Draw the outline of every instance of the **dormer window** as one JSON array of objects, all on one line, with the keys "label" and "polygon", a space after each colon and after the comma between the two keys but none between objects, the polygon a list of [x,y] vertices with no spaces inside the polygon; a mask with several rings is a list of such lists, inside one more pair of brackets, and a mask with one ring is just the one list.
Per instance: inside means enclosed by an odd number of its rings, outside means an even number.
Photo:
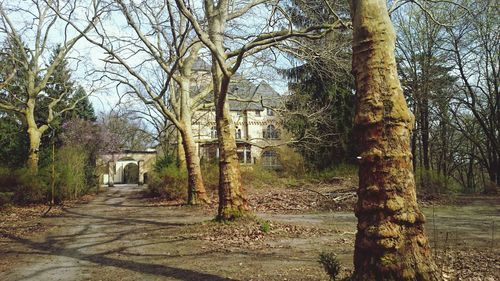
[{"label": "dormer window", "polygon": [[267,116],[274,116],[274,112],[271,108],[267,108]]}]

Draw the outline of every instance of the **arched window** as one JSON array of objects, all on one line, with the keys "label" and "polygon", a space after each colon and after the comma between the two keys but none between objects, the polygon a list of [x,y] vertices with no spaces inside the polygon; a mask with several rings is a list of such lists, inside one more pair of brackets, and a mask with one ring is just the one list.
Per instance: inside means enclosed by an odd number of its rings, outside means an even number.
[{"label": "arched window", "polygon": [[276,129],[274,125],[268,125],[266,129],[265,128],[264,133],[263,135],[264,139],[277,139],[279,138],[279,134],[277,129]]},{"label": "arched window", "polygon": [[267,108],[267,116],[274,116],[274,112],[271,108]]},{"label": "arched window", "polygon": [[235,133],[236,139],[241,139],[242,137],[242,133],[241,129],[237,128],[236,129]]},{"label": "arched window", "polygon": [[267,150],[262,153],[262,155],[261,162],[264,167],[272,169],[279,169],[281,166],[277,152],[272,150]]},{"label": "arched window", "polygon": [[215,126],[212,126],[211,128],[210,137],[213,139],[217,138],[217,130]]}]

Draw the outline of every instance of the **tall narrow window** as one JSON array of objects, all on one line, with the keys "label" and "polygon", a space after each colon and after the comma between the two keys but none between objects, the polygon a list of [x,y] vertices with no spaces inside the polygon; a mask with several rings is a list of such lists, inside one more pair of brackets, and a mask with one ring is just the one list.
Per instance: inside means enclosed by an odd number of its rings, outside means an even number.
[{"label": "tall narrow window", "polygon": [[212,126],[211,128],[210,137],[213,139],[217,138],[217,131],[215,126]]},{"label": "tall narrow window", "polygon": [[241,139],[242,137],[242,133],[241,129],[237,128],[236,127],[236,131],[235,133],[236,139]]},{"label": "tall narrow window", "polygon": [[263,152],[261,162],[262,160],[262,165],[267,168],[274,169],[278,169],[282,166],[281,165],[279,161],[278,155],[275,151],[269,150]]},{"label": "tall narrow window", "polygon": [[267,115],[270,116],[274,116],[274,112],[271,108],[267,108]]},{"label": "tall narrow window", "polygon": [[278,139],[279,137],[278,131],[276,129],[274,125],[268,125],[266,129],[264,130],[263,137],[265,139]]}]

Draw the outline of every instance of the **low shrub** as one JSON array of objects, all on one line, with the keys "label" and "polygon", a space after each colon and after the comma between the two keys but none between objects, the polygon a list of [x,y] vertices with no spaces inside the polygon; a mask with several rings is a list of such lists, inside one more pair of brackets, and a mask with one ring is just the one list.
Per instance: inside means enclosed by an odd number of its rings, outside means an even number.
[{"label": "low shrub", "polygon": [[174,164],[170,164],[159,171],[153,171],[149,177],[148,182],[148,189],[149,195],[154,197],[158,197],[171,200],[182,199],[186,199],[187,189],[187,173],[185,169],[181,170]]},{"label": "low shrub", "polygon": [[46,200],[47,188],[47,182],[42,170],[38,176],[31,175],[26,169],[21,169],[13,170],[6,168],[0,168],[0,205],[4,205],[9,203],[22,204],[38,203]]},{"label": "low shrub", "polygon": [[40,203],[46,201],[47,190],[48,186],[45,182],[38,177],[28,176],[30,177],[22,177],[21,184],[17,186],[16,190],[12,198],[12,201],[17,204],[23,204]]},{"label": "low shrub", "polygon": [[416,173],[416,179],[417,189],[418,193],[423,194],[445,194],[456,193],[461,190],[461,186],[457,181],[452,178],[445,176],[447,175],[440,174],[433,170],[427,171],[420,169],[418,169]]},{"label": "low shrub", "polygon": [[337,281],[335,280],[344,281],[351,281],[353,277],[349,276],[341,277],[340,278],[342,266],[335,253],[331,252],[322,252],[319,256],[318,262],[322,265],[325,271],[329,276],[331,281]]},{"label": "low shrub", "polygon": [[256,164],[252,166],[244,166],[241,170],[242,180],[245,185],[251,185],[252,187],[259,188],[265,187],[273,185],[278,185],[280,182],[280,177],[279,172],[264,167],[259,164]]},{"label": "low shrub", "polygon": [[84,194],[87,193],[92,186],[87,184],[86,171],[87,155],[83,149],[78,147],[63,147],[58,150],[56,157],[56,191],[55,198],[58,202],[65,199],[75,199]]},{"label": "low shrub", "polygon": [[356,177],[358,172],[358,168],[356,165],[350,164],[342,163],[337,165],[321,171],[310,173],[310,177],[320,180],[325,181],[329,181],[333,178],[340,177]]},{"label": "low shrub", "polygon": [[10,203],[13,201],[14,192],[0,192],[0,207],[1,207]]},{"label": "low shrub", "polygon": [[304,175],[306,172],[306,164],[304,159],[302,155],[294,150],[294,149],[288,146],[282,146],[278,148],[279,161],[282,166],[279,172],[281,177],[295,177],[299,175]]},{"label": "low shrub", "polygon": [[338,279],[341,268],[341,266],[340,262],[335,254],[331,252],[321,252],[319,256],[318,262],[322,265],[325,271],[330,277],[330,279],[334,281]]},{"label": "low shrub", "polygon": [[154,167],[154,171],[159,172],[166,167],[175,163],[176,162],[174,158],[175,157],[173,157],[169,155],[165,155],[160,157],[155,161]]},{"label": "low shrub", "polygon": [[219,170],[218,163],[214,161],[209,161],[211,162],[203,162],[201,163],[202,175],[205,185],[206,189],[213,190],[211,191],[217,190],[219,181]]},{"label": "low shrub", "polygon": [[489,181],[485,184],[483,193],[486,194],[495,195],[493,194],[498,194],[499,187],[496,183]]},{"label": "low shrub", "polygon": [[261,222],[260,226],[260,230],[265,233],[268,233],[269,232],[271,227],[270,228],[270,223],[268,221],[264,221],[262,222]]}]

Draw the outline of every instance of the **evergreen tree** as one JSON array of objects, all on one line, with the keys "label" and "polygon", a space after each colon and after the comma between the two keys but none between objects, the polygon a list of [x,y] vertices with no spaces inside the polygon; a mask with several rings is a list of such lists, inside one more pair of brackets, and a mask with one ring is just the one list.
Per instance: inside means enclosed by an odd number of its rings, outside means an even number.
[{"label": "evergreen tree", "polygon": [[0,166],[3,166],[11,168],[19,168],[23,166],[26,161],[29,144],[28,144],[26,132],[22,123],[20,122],[18,117],[12,114],[0,112]]},{"label": "evergreen tree", "polygon": [[[297,149],[314,168],[323,169],[344,162],[351,161],[354,157],[354,148],[352,144],[352,134],[354,110],[354,87],[350,71],[350,63],[351,51],[349,47],[350,37],[350,31],[338,31],[328,34],[325,38],[314,41],[303,39],[301,44],[290,47],[290,55],[294,60],[298,60],[301,65],[282,71],[283,75],[288,79],[291,94],[288,98],[286,105],[287,112],[284,125],[298,142],[294,145]],[[295,24],[301,27],[305,27],[327,21],[331,14],[322,1],[306,1],[296,0],[291,2],[289,10]],[[333,1],[329,1],[331,5],[337,7],[341,16],[348,17],[348,11],[346,5],[341,6]],[[316,118],[310,118],[318,111],[323,113]]]}]

